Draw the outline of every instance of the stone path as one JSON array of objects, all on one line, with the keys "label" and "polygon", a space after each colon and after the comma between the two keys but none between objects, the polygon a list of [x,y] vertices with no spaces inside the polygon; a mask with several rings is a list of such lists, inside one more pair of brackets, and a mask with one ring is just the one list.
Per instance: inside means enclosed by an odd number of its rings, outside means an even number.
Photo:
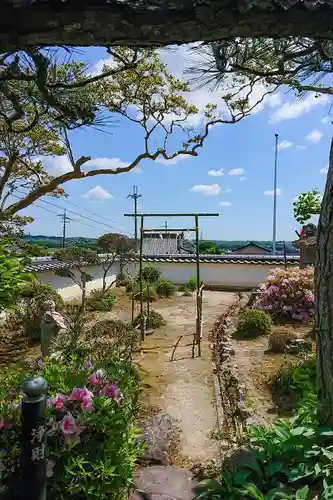
[{"label": "stone path", "polygon": [[[183,468],[195,464],[205,465],[219,458],[219,446],[213,435],[216,425],[216,414],[214,396],[213,369],[208,335],[216,319],[235,299],[235,295],[231,293],[205,291],[203,299],[203,324],[202,357],[191,358],[191,350],[192,336],[195,330],[196,302],[195,297],[182,297],[168,301],[159,302],[154,308],[163,315],[168,325],[158,330],[145,341],[139,363],[139,367],[143,376],[143,382],[150,386],[144,393],[144,399],[148,406],[156,409],[163,415],[169,415],[179,433],[179,441],[176,453],[172,453],[168,461],[164,462],[178,467],[166,467],[156,466],[143,469],[137,479],[137,487],[151,493],[153,500],[181,499],[186,500],[193,497],[191,490],[193,484],[189,472]],[[173,347],[180,335],[184,336],[176,350],[174,360],[170,362]],[[159,449],[159,456],[164,456]],[[160,420],[165,424],[166,420]]]}]

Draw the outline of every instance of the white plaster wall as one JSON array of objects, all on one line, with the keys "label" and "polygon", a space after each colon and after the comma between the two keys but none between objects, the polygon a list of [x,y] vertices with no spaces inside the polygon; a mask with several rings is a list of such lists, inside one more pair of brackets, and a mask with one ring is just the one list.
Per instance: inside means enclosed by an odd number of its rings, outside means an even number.
[{"label": "white plaster wall", "polygon": [[[70,300],[78,297],[82,294],[79,286],[74,283],[72,279],[59,277],[53,272],[41,272],[36,275],[38,280],[42,283],[49,284],[66,300]],[[102,288],[103,278],[103,270],[101,266],[88,266],[84,268],[87,273],[91,275],[94,279],[87,283],[87,292],[88,292],[94,289],[98,289]],[[114,282],[119,271],[119,263],[114,263],[107,276],[107,284]],[[78,278],[80,273],[75,273]]]},{"label": "white plaster wall", "polygon": [[[252,288],[256,287],[266,279],[272,269],[274,269],[279,266],[266,264],[238,264],[224,263],[220,264],[204,263],[200,263],[200,275],[201,281],[208,286],[214,286],[229,289],[239,289]],[[196,275],[196,263],[149,263],[149,265],[160,268],[162,272],[163,277],[172,281],[177,284],[185,284],[189,278]],[[129,263],[124,269],[129,275],[134,276],[138,273],[139,269],[138,263]]]},{"label": "white plaster wall", "polygon": [[[205,263],[201,263],[200,267],[201,281],[208,286],[232,290],[253,288],[256,287],[266,279],[272,269],[276,268],[276,265],[264,264],[237,264],[225,263],[219,264]],[[178,285],[186,283],[190,277],[196,275],[196,263],[149,263],[149,265],[160,268],[164,278],[169,279]],[[62,278],[56,275],[53,272],[37,273],[37,276],[40,282],[49,284],[60,293],[65,300],[70,300],[80,296],[80,288],[69,278]],[[87,272],[94,277],[93,281],[87,283],[87,290],[102,288],[102,280],[103,272],[101,266],[90,266],[85,268]],[[139,263],[130,263],[124,266],[124,272],[132,277],[136,276],[139,270]],[[116,276],[119,272],[119,264],[115,263],[110,270],[107,277],[108,284],[116,280]]]}]

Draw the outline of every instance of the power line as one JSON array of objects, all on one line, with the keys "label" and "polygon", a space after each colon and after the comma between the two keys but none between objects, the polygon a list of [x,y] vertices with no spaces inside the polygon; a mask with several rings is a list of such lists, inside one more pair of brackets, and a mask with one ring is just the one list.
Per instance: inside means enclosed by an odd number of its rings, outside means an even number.
[{"label": "power line", "polygon": [[[126,234],[131,235],[131,233],[129,233],[109,224],[104,223],[91,218],[91,217],[86,216],[69,209],[68,208],[68,212],[95,223],[95,224],[99,224],[105,227],[122,232]],[[49,205],[51,205],[61,210],[64,208],[50,201],[46,201],[42,199],[39,199],[40,202]],[[16,190],[19,192],[26,195],[27,193],[21,190]],[[37,206],[36,203],[32,203]],[[21,199],[23,198],[18,198]]]},{"label": "power line", "polygon": [[[38,205],[35,201],[33,205],[39,208],[49,212],[58,216],[59,215],[58,213],[43,206],[39,205]],[[74,221],[85,226],[89,227],[93,229],[96,229],[96,227],[76,219]],[[12,196],[17,199],[21,200],[24,198],[21,198],[13,194],[10,196]]]}]

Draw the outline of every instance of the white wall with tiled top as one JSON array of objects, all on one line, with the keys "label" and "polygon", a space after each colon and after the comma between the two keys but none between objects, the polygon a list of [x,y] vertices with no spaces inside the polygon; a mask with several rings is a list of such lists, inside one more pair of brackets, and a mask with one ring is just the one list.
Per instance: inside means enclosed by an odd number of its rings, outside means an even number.
[{"label": "white wall with tiled top", "polygon": [[[282,265],[258,263],[212,263],[202,262],[200,265],[200,274],[201,280],[206,286],[229,290],[242,290],[254,288],[264,281],[273,269]],[[189,278],[196,275],[196,266],[195,262],[191,263],[183,262],[151,262],[143,265],[151,265],[161,269],[163,277],[170,280],[179,285],[187,282]],[[80,288],[69,278],[62,278],[58,276],[53,272],[45,272],[37,273],[38,280],[44,283],[48,283],[62,295],[65,300],[70,300],[80,296]],[[87,290],[102,288],[102,280],[103,272],[101,266],[90,266],[85,268],[88,273],[93,276],[93,281],[87,283]],[[136,262],[125,265],[124,270],[129,276],[135,277],[139,270],[139,263]],[[116,262],[109,271],[107,278],[108,283],[114,282],[119,271],[119,263]],[[289,267],[293,267],[298,266],[298,264],[290,264]]]}]

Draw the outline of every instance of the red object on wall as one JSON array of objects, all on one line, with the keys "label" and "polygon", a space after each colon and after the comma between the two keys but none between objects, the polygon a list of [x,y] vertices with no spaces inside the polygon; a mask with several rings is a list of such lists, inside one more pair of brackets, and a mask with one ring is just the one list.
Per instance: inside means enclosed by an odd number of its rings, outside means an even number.
[{"label": "red object on wall", "polygon": [[303,228],[302,226],[302,229],[300,233],[300,237],[306,236],[305,235],[304,226]]}]

